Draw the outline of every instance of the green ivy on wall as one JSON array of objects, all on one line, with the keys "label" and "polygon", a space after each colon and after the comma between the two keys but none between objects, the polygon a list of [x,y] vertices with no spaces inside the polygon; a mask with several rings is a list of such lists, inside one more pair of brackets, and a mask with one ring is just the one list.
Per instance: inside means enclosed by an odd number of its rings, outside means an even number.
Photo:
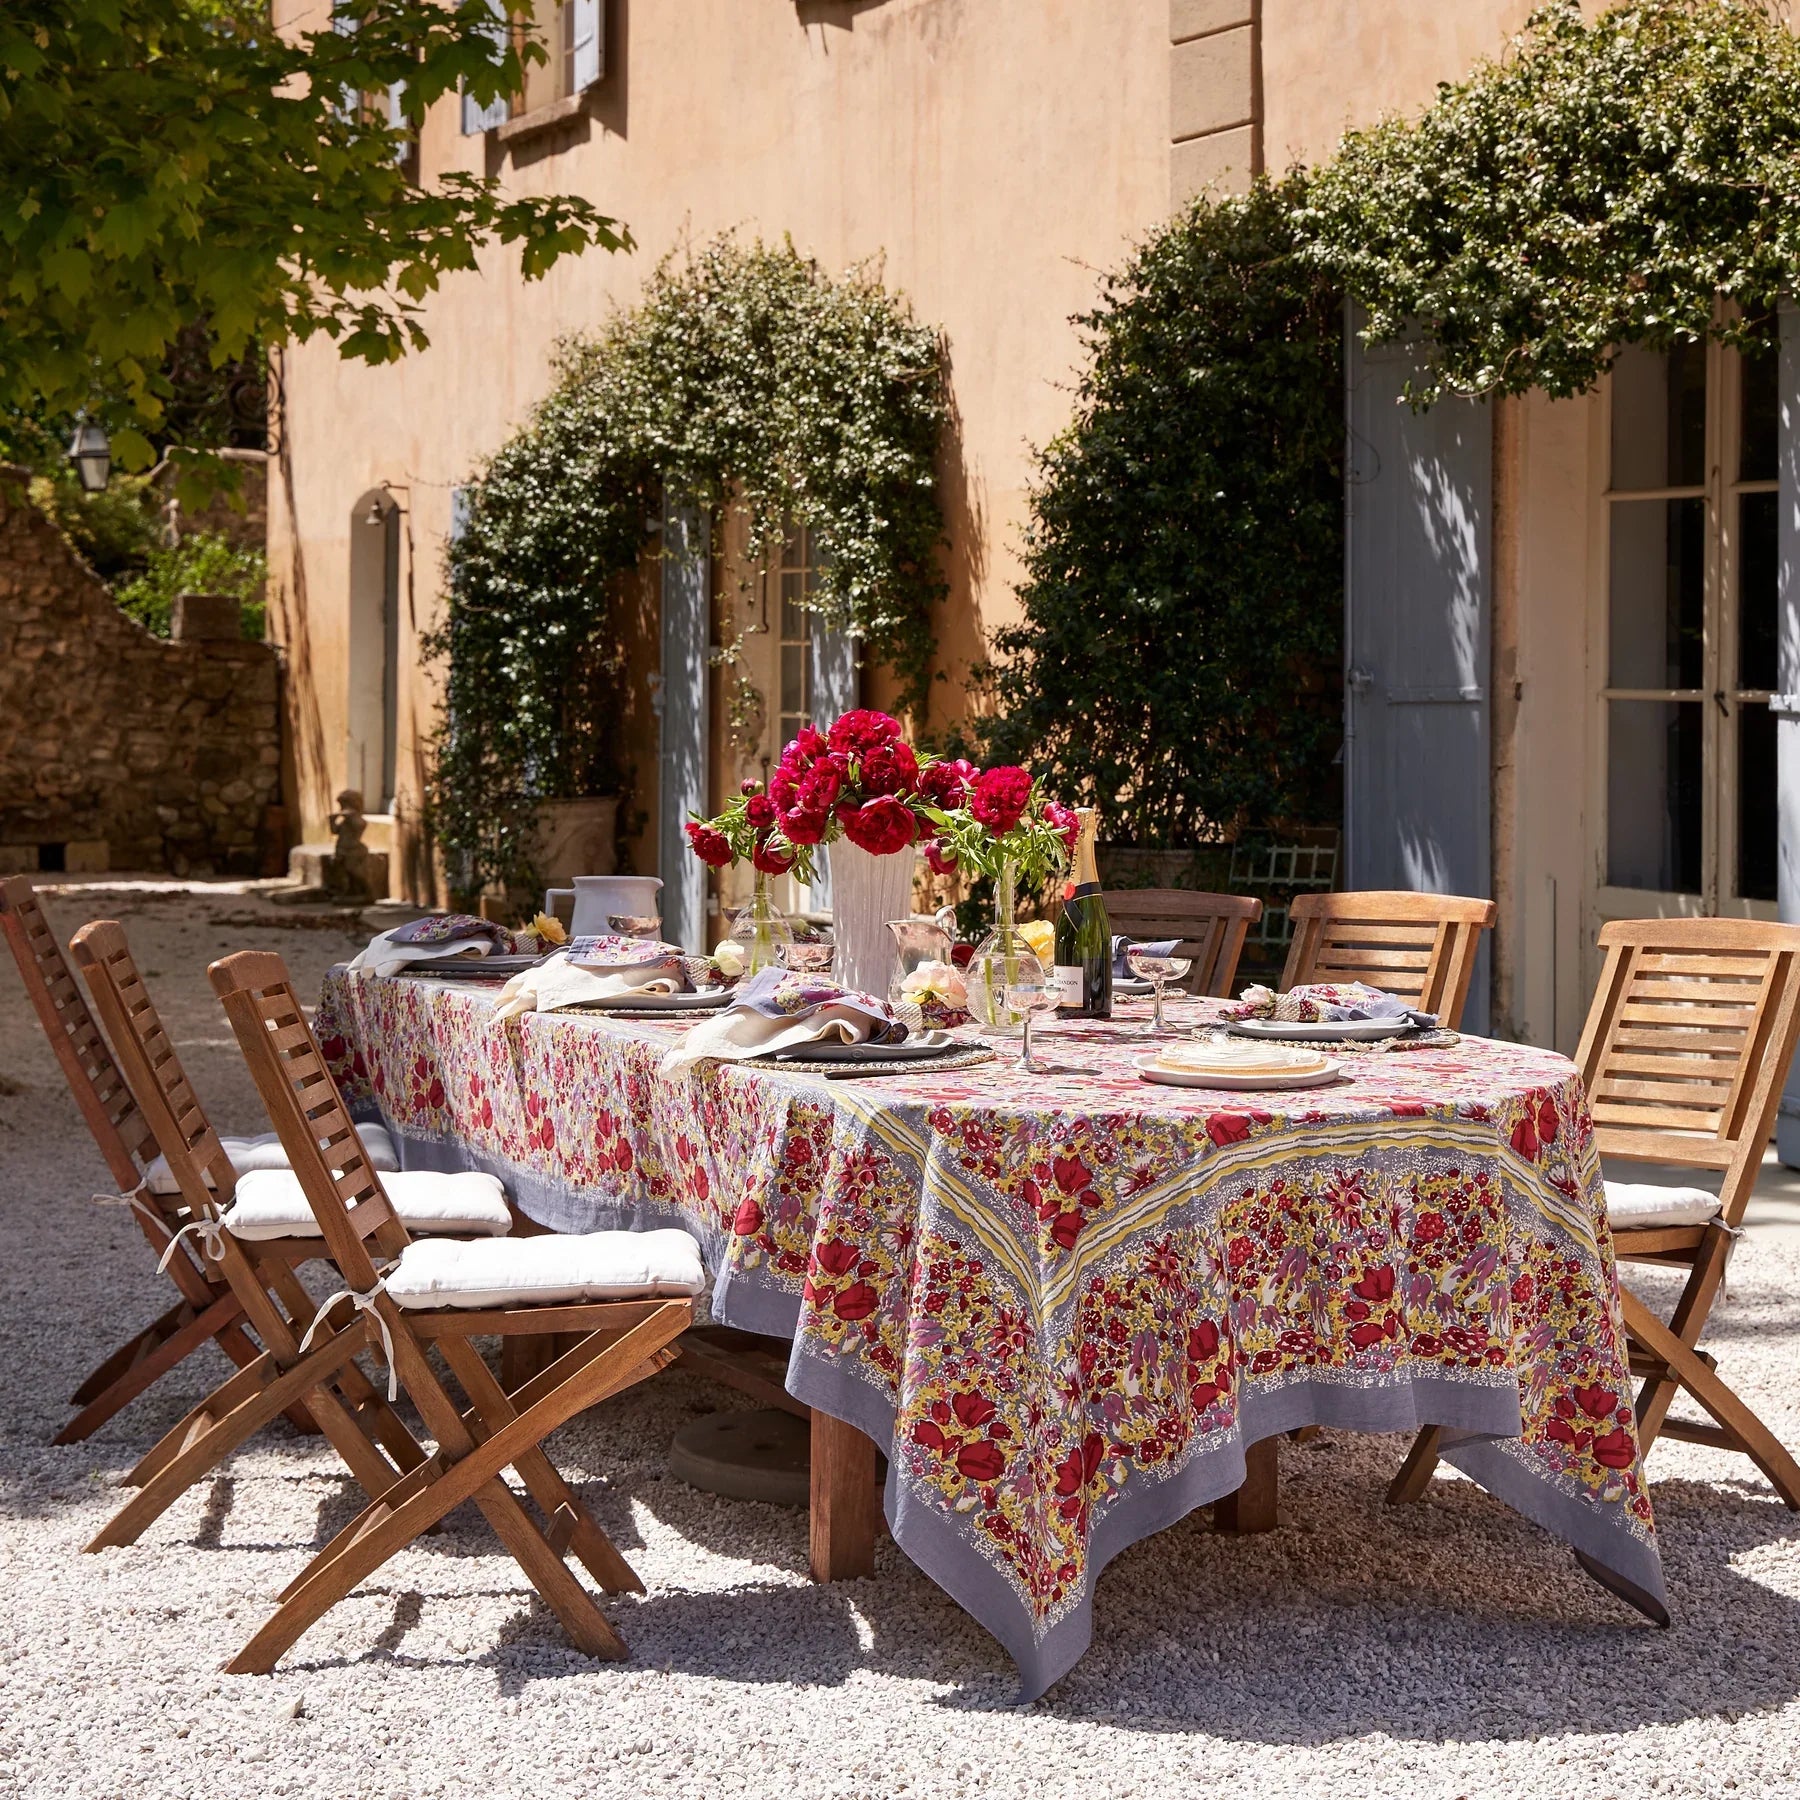
[{"label": "green ivy on wall", "polygon": [[1334,809],[1332,760],[1340,732],[1336,673],[1342,611],[1342,452],[1341,305],[1333,279],[1301,260],[1294,221],[1306,187],[1294,176],[1237,198],[1197,202],[1153,237],[1106,284],[1099,307],[1081,321],[1092,351],[1070,428],[1044,452],[1028,535],[1021,625],[997,634],[990,750],[1029,762],[1056,792],[1097,802],[1109,841],[1185,845],[1240,823],[1327,816]]},{"label": "green ivy on wall", "polygon": [[903,705],[922,711],[931,670],[930,608],[943,590],[937,567],[942,528],[934,466],[945,411],[939,339],[868,269],[834,280],[792,248],[722,239],[658,266],[640,303],[594,336],[563,346],[554,390],[473,482],[465,528],[448,550],[449,608],[426,653],[448,659],[444,725],[437,746],[431,822],[462,888],[531,880],[536,806],[543,799],[617,791],[625,777],[617,729],[626,635],[620,581],[639,565],[664,489],[706,507],[743,509],[746,562],[756,564],[796,525],[810,528],[823,565],[812,603],[826,624],[852,630],[899,677]]}]

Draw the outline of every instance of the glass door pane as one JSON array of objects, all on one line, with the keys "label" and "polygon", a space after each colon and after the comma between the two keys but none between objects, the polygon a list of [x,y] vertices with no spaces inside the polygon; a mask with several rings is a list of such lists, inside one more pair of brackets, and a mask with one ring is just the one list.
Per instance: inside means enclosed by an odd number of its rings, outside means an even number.
[{"label": "glass door pane", "polygon": [[1740,898],[1772,902],[1777,899],[1778,823],[1776,721],[1766,702],[1740,702],[1737,735],[1738,778],[1736,890]]},{"label": "glass door pane", "polygon": [[1683,894],[1700,894],[1703,883],[1703,703],[1699,701],[1611,700],[1608,705],[1607,881],[1613,886]]},{"label": "glass door pane", "polygon": [[1621,352],[1613,368],[1611,395],[1611,488],[1617,493],[1703,485],[1706,479],[1706,345],[1691,345],[1664,353],[1633,345]]},{"label": "glass door pane", "polygon": [[1614,502],[1611,508],[1611,552],[1608,686],[1629,689],[1699,689],[1704,681],[1706,510],[1703,498]]}]

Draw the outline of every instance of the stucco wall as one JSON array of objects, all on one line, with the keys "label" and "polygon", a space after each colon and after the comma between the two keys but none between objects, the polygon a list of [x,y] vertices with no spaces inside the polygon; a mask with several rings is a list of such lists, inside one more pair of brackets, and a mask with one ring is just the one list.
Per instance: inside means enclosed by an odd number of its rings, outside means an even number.
[{"label": "stucco wall", "polygon": [[[489,165],[522,191],[579,190],[628,221],[640,247],[633,255],[588,254],[525,286],[510,252],[486,257],[480,274],[451,280],[426,310],[432,350],[389,370],[341,364],[323,339],[286,357],[282,454],[269,495],[274,635],[292,649],[296,757],[306,835],[317,835],[344,756],[349,527],[356,499],[387,480],[405,508],[413,568],[402,624],[402,662],[435,612],[451,489],[520,421],[543,390],[552,343],[631,301],[659,256],[727,227],[792,239],[833,271],[870,256],[948,341],[958,421],[944,464],[951,592],[940,630],[940,706],[951,710],[988,631],[1009,617],[1033,450],[1065,424],[1079,344],[1069,317],[1092,302],[1099,278],[1169,206],[1169,0],[801,0],[610,0],[607,77],[577,123],[507,150],[459,135],[456,107],[437,107],[422,138],[424,171]],[[402,803],[415,794],[433,698],[415,670],[402,686]],[[324,24],[325,0],[276,6],[282,23]]]},{"label": "stucco wall", "polygon": [[152,636],[124,614],[50,521],[24,498],[21,485],[0,473],[0,873],[39,868],[41,846],[54,845],[68,868],[169,869],[177,873],[260,874],[259,841],[265,808],[279,799],[280,748],[276,653],[267,645],[238,641],[169,642]]}]

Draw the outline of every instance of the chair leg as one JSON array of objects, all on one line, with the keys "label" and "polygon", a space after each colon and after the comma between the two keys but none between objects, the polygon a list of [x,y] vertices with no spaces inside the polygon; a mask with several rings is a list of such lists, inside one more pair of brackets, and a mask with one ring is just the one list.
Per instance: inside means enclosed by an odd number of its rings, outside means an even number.
[{"label": "chair leg", "polygon": [[225,1668],[228,1673],[266,1673],[312,1624],[394,1553],[466,1500],[473,1498],[579,1648],[599,1657],[623,1657],[624,1645],[498,1475],[570,1417],[678,1358],[670,1343],[691,1319],[688,1307],[669,1307],[670,1319],[655,1316],[627,1332],[487,1438],[451,1460],[440,1454],[406,1476],[341,1531],[285,1591],[277,1612]]},{"label": "chair leg", "polygon": [[[1696,1260],[1667,1326],[1672,1335],[1683,1344],[1695,1343],[1722,1281],[1731,1242],[1730,1235],[1721,1229],[1711,1232]],[[1660,1433],[1679,1384],[1666,1370],[1650,1376],[1641,1387],[1636,1401],[1637,1429],[1641,1456],[1646,1458]]]},{"label": "chair leg", "polygon": [[1435,1425],[1423,1427],[1419,1432],[1386,1494],[1386,1503],[1392,1505],[1412,1502],[1421,1498],[1433,1477],[1439,1458],[1441,1428]]},{"label": "chair leg", "polygon": [[1624,1321],[1629,1331],[1650,1353],[1665,1362],[1671,1375],[1714,1419],[1730,1439],[1757,1464],[1790,1509],[1800,1511],[1800,1466],[1743,1401],[1720,1379],[1699,1351],[1684,1342],[1627,1289],[1620,1289]]},{"label": "chair leg", "polygon": [[[173,1454],[160,1455],[155,1473],[84,1548],[89,1552],[131,1543],[177,1498],[265,1424],[298,1401],[319,1407],[325,1430],[367,1490],[386,1491],[395,1473],[340,1405],[320,1387],[363,1346],[361,1329],[345,1328],[282,1372],[269,1357],[257,1369],[243,1371],[176,1429],[182,1433]],[[174,1434],[157,1447],[163,1453]]]},{"label": "chair leg", "polygon": [[92,1371],[70,1397],[69,1404],[78,1408],[88,1404],[187,1321],[191,1314],[185,1302],[180,1301],[122,1345]]},{"label": "chair leg", "polygon": [[51,1440],[56,1445],[67,1445],[85,1439],[167,1372],[208,1341],[216,1339],[231,1353],[240,1340],[252,1359],[260,1353],[241,1329],[242,1308],[235,1296],[227,1290],[160,1343],[73,1418]]}]

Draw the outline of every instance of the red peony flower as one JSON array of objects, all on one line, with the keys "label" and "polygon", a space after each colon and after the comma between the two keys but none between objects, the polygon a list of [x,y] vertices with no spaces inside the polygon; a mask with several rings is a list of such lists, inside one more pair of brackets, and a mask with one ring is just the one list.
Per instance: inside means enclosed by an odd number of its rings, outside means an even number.
[{"label": "red peony flower", "polygon": [[1046,821],[1063,839],[1071,855],[1076,847],[1080,831],[1080,822],[1074,810],[1054,801],[1045,801],[1044,814]]},{"label": "red peony flower", "polygon": [[778,811],[775,803],[768,795],[757,793],[749,797],[745,810],[745,816],[751,826],[759,830],[765,830],[777,823]]},{"label": "red peony flower", "polygon": [[821,841],[830,815],[797,809],[782,813],[780,822],[783,833],[793,845],[814,845]]},{"label": "red peony flower", "polygon": [[873,855],[885,855],[899,852],[914,842],[918,828],[916,817],[901,801],[890,796],[882,796],[867,802],[844,820],[845,833],[851,842]]},{"label": "red peony flower", "polygon": [[773,875],[785,874],[791,869],[795,860],[794,851],[790,848],[777,848],[772,837],[764,836],[759,838],[752,852],[751,860],[753,867],[759,871]]},{"label": "red peony flower", "polygon": [[783,750],[782,762],[795,762],[802,771],[827,753],[829,746],[826,737],[811,725],[802,728]]},{"label": "red peony flower", "polygon": [[955,856],[943,845],[935,839],[926,844],[924,853],[927,864],[937,874],[948,875],[954,872],[958,866]]},{"label": "red peony flower", "polygon": [[976,819],[996,835],[1002,835],[1019,823],[1029,799],[1031,779],[1027,771],[1015,766],[1001,766],[983,772],[974,783],[970,809]]},{"label": "red peony flower", "polygon": [[831,727],[826,741],[833,752],[863,755],[881,745],[897,743],[902,738],[902,728],[898,720],[887,714],[869,709],[854,709],[840,717]]},{"label": "red peony flower", "polygon": [[947,811],[964,806],[978,772],[965,758],[951,761],[942,760],[931,763],[920,772],[918,779],[918,792],[928,803]]},{"label": "red peony flower", "polygon": [[843,765],[838,759],[828,757],[813,765],[805,774],[798,786],[795,803],[799,809],[821,816],[831,811],[841,794],[844,777]]},{"label": "red peony flower", "polygon": [[685,828],[693,853],[709,866],[722,867],[733,862],[733,853],[729,842],[720,832],[698,821],[689,821]]},{"label": "red peony flower", "polygon": [[861,764],[861,780],[865,793],[873,795],[906,795],[916,791],[919,773],[916,757],[911,747],[903,742],[877,745],[863,756]]}]

